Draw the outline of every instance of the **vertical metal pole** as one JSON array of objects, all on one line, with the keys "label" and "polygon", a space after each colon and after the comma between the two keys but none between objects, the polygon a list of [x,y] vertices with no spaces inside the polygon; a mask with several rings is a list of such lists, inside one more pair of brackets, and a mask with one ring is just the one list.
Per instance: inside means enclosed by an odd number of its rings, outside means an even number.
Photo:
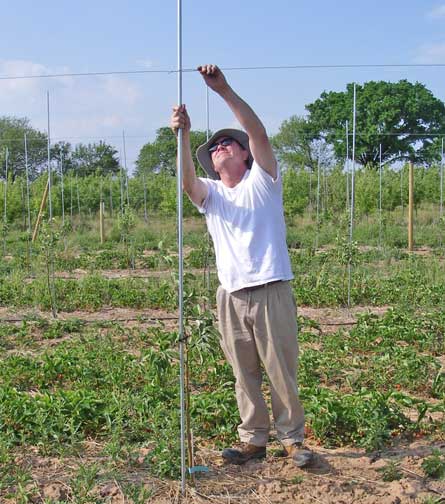
[{"label": "vertical metal pole", "polygon": [[346,120],[346,211],[348,211],[350,206],[350,200],[349,202],[350,197],[349,194],[350,193],[349,186],[349,122],[350,121]]},{"label": "vertical metal pole", "polygon": [[7,146],[5,149],[5,175],[4,196],[4,223],[8,222],[7,221],[7,200],[8,180],[8,170],[9,154],[9,150]]},{"label": "vertical metal pole", "polygon": [[145,174],[143,174],[143,187],[144,205],[144,220],[147,224],[148,221],[147,206],[147,190]]},{"label": "vertical metal pole", "polygon": [[[211,244],[210,234],[207,229],[207,249],[205,265],[206,265],[205,280],[206,287],[208,294],[210,291],[210,275],[209,256],[209,252]],[[209,89],[206,85],[206,141],[208,141],[210,137],[210,122],[209,101]]]},{"label": "vertical metal pole", "polygon": [[350,210],[350,219],[349,240],[350,252],[349,250],[348,271],[348,306],[351,307],[351,291],[352,271],[351,256],[353,233],[354,206],[354,202],[355,170],[355,157],[356,135],[356,85],[354,82],[353,97],[353,134],[352,157],[351,189]]},{"label": "vertical metal pole", "polygon": [[52,197],[51,190],[52,186],[51,181],[51,170],[50,147],[51,143],[50,134],[50,110],[49,91],[47,91],[47,129],[48,133],[47,144],[47,160],[48,182],[48,198],[49,212],[50,226],[52,221],[53,216],[52,205]]},{"label": "vertical metal pole", "polygon": [[403,177],[404,167],[402,167],[400,171],[400,190],[401,202],[401,206],[402,220],[404,216],[404,212],[403,193]]},{"label": "vertical metal pole", "polygon": [[62,226],[64,226],[65,222],[65,212],[64,187],[64,183],[63,162],[63,153],[64,152],[60,151],[60,166],[61,186],[61,194],[62,214]]},{"label": "vertical metal pole", "polygon": [[129,207],[130,202],[129,201],[129,196],[128,177],[127,165],[126,152],[126,146],[125,131],[122,132],[123,138],[123,147],[124,159],[125,179],[126,194],[127,200],[127,204]]},{"label": "vertical metal pole", "polygon": [[315,249],[318,249],[319,235],[319,229],[320,221],[319,217],[320,209],[320,148],[319,150],[317,162],[317,191],[316,212],[316,234]]},{"label": "vertical metal pole", "polygon": [[124,210],[124,195],[123,176],[123,170],[122,163],[120,163],[120,194],[121,212],[121,216],[123,216]]},{"label": "vertical metal pole", "polygon": [[78,215],[80,219],[81,211],[80,199],[79,188],[78,175],[76,172],[76,187],[77,197]]},{"label": "vertical metal pole", "polygon": [[382,245],[382,146],[383,145],[379,144],[379,246],[381,249]]},{"label": "vertical metal pole", "polygon": [[[183,131],[179,128],[178,135],[178,163],[177,186],[178,218],[178,237],[179,287],[178,298],[179,304],[179,326],[178,330],[179,334],[180,370],[180,433],[181,455],[181,491],[184,496],[186,485],[186,473],[185,424],[185,392],[184,388],[185,380],[185,346],[183,320],[183,229],[182,225],[183,203],[183,191],[182,187],[183,173],[183,148],[182,144],[183,136]],[[177,39],[178,47],[178,105],[182,105],[182,4],[181,0],[177,0],[177,19],[178,23],[177,28],[178,35]]]},{"label": "vertical metal pole", "polygon": [[209,119],[209,89],[207,85],[206,88],[206,140],[208,141],[210,136]]},{"label": "vertical metal pole", "polygon": [[112,176],[110,176],[110,191],[109,195],[110,203],[110,216],[112,219],[113,215],[113,199],[112,194],[113,186],[112,181],[113,183]]},{"label": "vertical metal pole", "polygon": [[70,217],[72,223],[73,217],[73,177],[71,172],[70,179]]},{"label": "vertical metal pole", "polygon": [[441,155],[440,176],[440,218],[444,217],[443,216],[443,185],[444,157],[444,139],[442,136],[441,149]]},{"label": "vertical metal pole", "polygon": [[408,220],[408,248],[409,252],[413,252],[414,244],[413,228],[414,210],[414,164],[411,159],[409,162],[409,197]]},{"label": "vertical metal pole", "polygon": [[27,142],[27,136],[25,132],[24,137],[25,159],[25,165],[26,183],[27,205],[27,226],[29,235],[31,235],[31,225],[30,202],[30,198],[29,175],[28,157]]},{"label": "vertical metal pole", "polygon": [[7,221],[7,201],[8,179],[8,171],[9,151],[7,147],[5,149],[5,174],[4,197],[4,205],[3,228],[3,255],[6,256],[6,243]]}]

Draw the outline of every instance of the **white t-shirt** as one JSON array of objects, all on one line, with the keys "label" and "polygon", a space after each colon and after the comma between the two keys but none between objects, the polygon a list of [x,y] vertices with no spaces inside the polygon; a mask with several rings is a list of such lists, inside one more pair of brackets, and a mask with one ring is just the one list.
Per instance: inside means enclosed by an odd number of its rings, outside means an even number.
[{"label": "white t-shirt", "polygon": [[293,278],[287,247],[282,198],[282,183],[279,171],[276,181],[254,161],[251,169],[247,170],[242,180],[233,188],[226,187],[221,181],[201,178],[208,188],[208,195],[199,209],[205,215],[208,228],[214,244],[219,281],[224,289],[231,292],[244,288],[278,280],[289,280]]}]

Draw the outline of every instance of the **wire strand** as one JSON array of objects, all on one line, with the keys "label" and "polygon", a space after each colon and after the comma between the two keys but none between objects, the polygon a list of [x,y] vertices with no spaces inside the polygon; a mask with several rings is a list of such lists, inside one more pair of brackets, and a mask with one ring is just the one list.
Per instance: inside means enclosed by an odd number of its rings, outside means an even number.
[{"label": "wire strand", "polygon": [[[410,64],[335,64],[327,65],[323,64],[317,65],[292,65],[270,66],[232,67],[222,67],[221,70],[228,71],[274,70],[311,69],[344,69],[367,68],[441,68],[445,67],[445,63],[414,63]],[[62,73],[31,75],[0,76],[0,80],[42,79],[47,78],[78,77],[100,76],[119,75],[133,75],[156,74],[176,74],[179,70],[170,69],[160,70],[140,70],[118,71],[94,72],[82,72]],[[182,69],[182,73],[198,72],[196,68]]]}]

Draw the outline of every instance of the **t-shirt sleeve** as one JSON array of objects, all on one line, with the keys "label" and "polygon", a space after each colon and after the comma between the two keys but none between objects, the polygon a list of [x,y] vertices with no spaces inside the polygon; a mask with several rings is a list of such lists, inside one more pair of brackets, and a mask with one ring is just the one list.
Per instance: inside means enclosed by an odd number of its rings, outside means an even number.
[{"label": "t-shirt sleeve", "polygon": [[207,189],[207,195],[201,205],[198,205],[193,202],[192,201],[193,204],[198,210],[201,214],[205,214],[208,212],[211,205],[212,199],[212,195],[214,188],[212,182],[209,180],[211,179],[199,177],[200,180],[206,185]]},{"label": "t-shirt sleeve", "polygon": [[281,191],[282,187],[282,182],[280,170],[279,166],[277,164],[277,176],[275,179],[254,160],[251,169],[251,176],[266,189],[273,191]]}]

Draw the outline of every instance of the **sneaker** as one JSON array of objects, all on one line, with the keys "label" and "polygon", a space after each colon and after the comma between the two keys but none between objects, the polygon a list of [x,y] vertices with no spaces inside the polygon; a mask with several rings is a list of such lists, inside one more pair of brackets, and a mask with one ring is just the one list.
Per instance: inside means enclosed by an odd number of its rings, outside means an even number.
[{"label": "sneaker", "polygon": [[260,459],[265,458],[266,454],[266,447],[261,447],[246,443],[243,443],[240,449],[227,448],[222,451],[222,457],[225,461],[225,462],[237,465],[241,465],[252,459]]},{"label": "sneaker", "polygon": [[294,464],[298,467],[304,467],[308,465],[313,461],[314,455],[312,451],[305,447],[299,441],[291,445],[283,447],[288,455],[293,460]]}]

